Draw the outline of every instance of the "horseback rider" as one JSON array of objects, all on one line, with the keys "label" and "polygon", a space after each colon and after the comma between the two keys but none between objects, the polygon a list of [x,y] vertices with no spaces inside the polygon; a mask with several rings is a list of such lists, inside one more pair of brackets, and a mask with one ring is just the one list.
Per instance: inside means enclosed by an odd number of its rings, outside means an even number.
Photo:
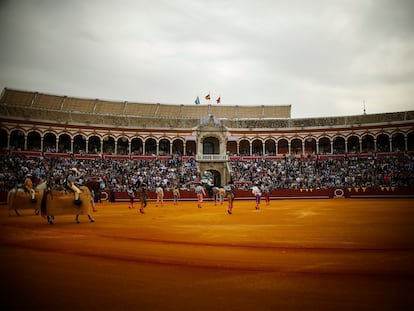
[{"label": "horseback rider", "polygon": [[24,182],[24,187],[25,191],[29,192],[31,196],[31,202],[34,203],[37,201],[35,197],[35,191],[33,187],[32,177],[32,173],[31,175],[30,173],[26,175]]},{"label": "horseback rider", "polygon": [[75,182],[79,175],[79,171],[74,167],[69,170],[69,173],[66,178],[66,186],[70,189],[75,193],[75,199],[74,203],[77,205],[81,205],[83,203],[82,202],[79,197],[81,192],[81,191],[75,184]]}]

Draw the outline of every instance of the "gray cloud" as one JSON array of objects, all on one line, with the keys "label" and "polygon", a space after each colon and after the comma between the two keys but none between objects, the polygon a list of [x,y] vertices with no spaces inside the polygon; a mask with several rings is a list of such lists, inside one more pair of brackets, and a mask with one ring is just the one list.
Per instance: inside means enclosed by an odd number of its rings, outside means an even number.
[{"label": "gray cloud", "polygon": [[413,1],[323,1],[197,1],[193,0],[155,1],[30,1],[0,1],[0,38],[2,45],[0,64],[0,86],[64,95],[119,100],[184,104],[193,104],[196,96],[204,97],[209,90],[214,98],[220,95],[224,105],[277,105],[292,104],[292,117],[361,114],[364,99],[368,113],[413,110],[414,70]]}]

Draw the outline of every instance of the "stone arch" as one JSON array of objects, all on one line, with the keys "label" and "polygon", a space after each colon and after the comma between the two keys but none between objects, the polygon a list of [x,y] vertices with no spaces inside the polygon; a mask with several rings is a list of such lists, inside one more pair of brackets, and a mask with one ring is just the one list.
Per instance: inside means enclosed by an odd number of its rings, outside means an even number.
[{"label": "stone arch", "polygon": [[390,152],[390,139],[388,135],[384,133],[382,133],[378,135],[376,139],[376,146],[377,152]]},{"label": "stone arch", "polygon": [[230,155],[234,155],[237,154],[237,142],[235,141],[229,141],[228,140],[227,145],[226,149],[227,151]]},{"label": "stone arch", "polygon": [[131,154],[138,155],[143,155],[143,141],[142,139],[138,137],[134,137],[131,141]]},{"label": "stone arch", "polygon": [[178,138],[177,138],[172,141],[172,150],[173,154],[177,154],[182,155],[184,154],[184,143],[182,139]]},{"label": "stone arch", "polygon": [[145,149],[144,154],[147,155],[156,154],[156,148],[157,144],[155,138],[150,137],[145,140]]},{"label": "stone arch", "polygon": [[359,153],[360,151],[360,141],[359,137],[355,135],[352,135],[348,137],[347,142],[348,153]]},{"label": "stone arch", "polygon": [[257,138],[252,141],[252,155],[263,155],[263,141]]},{"label": "stone arch", "polygon": [[103,137],[103,141],[102,148],[103,146],[102,154],[115,154],[115,139],[112,135],[108,135]]},{"label": "stone arch", "polygon": [[250,142],[246,139],[242,139],[239,144],[239,154],[242,155],[250,155]]},{"label": "stone arch", "polygon": [[58,136],[58,148],[57,152],[65,153],[69,153],[71,150],[71,138],[68,133],[64,133]]},{"label": "stone arch", "polygon": [[168,155],[170,154],[170,150],[171,142],[166,138],[163,138],[158,141],[159,146],[159,150],[158,154],[161,155]]},{"label": "stone arch", "polygon": [[39,132],[37,131],[32,131],[27,134],[27,150],[32,151],[41,151],[41,136]]},{"label": "stone arch", "polygon": [[316,139],[314,137],[308,136],[310,137],[305,138],[305,143],[304,145],[305,149],[305,153],[308,154],[316,154],[317,152],[316,143]]},{"label": "stone arch", "polygon": [[8,141],[8,134],[6,130],[2,128],[0,128],[0,150],[6,150],[8,147],[7,143]]},{"label": "stone arch", "polygon": [[10,148],[13,150],[24,150],[25,148],[25,133],[20,129],[16,129],[12,131],[10,135]]},{"label": "stone arch", "polygon": [[219,154],[220,152],[220,138],[214,135],[210,135],[202,138],[202,145],[203,151],[202,149],[202,154]]},{"label": "stone arch", "polygon": [[196,151],[197,147],[195,140],[190,140],[186,141],[186,155],[192,156],[196,154],[197,150]]},{"label": "stone arch", "polygon": [[407,151],[414,151],[414,131],[409,133],[408,132],[407,139]]},{"label": "stone arch", "polygon": [[122,136],[118,138],[116,142],[117,148],[117,154],[126,155],[130,154],[129,153],[129,141],[128,137],[124,136]]},{"label": "stone arch", "polygon": [[362,137],[361,141],[362,147],[362,152],[366,153],[370,153],[375,151],[375,147],[374,136],[371,134],[366,134]]},{"label": "stone arch", "polygon": [[213,177],[213,182],[214,186],[220,187],[222,186],[221,181],[221,174],[218,170],[214,169],[207,169],[207,171],[211,172]]},{"label": "stone arch", "polygon": [[293,138],[291,141],[291,153],[294,154],[301,154],[303,153],[302,146],[302,140],[299,138]]},{"label": "stone arch", "polygon": [[318,139],[319,145],[319,154],[330,154],[332,153],[331,146],[331,141],[329,137],[322,137]]},{"label": "stone arch", "polygon": [[46,132],[43,137],[43,151],[48,152],[57,152],[56,148],[57,136],[54,132]]},{"label": "stone arch", "polygon": [[405,141],[404,134],[399,132],[392,134],[392,146],[393,150],[390,150],[396,152],[401,151],[405,151]]},{"label": "stone arch", "polygon": [[333,150],[333,154],[345,154],[346,152],[346,142],[344,137],[340,136],[336,136],[333,140],[333,146],[332,144]]},{"label": "stone arch", "polygon": [[287,139],[286,138],[282,138],[278,140],[278,149],[277,153],[280,154],[288,154],[289,152],[289,144]]},{"label": "stone arch", "polygon": [[274,139],[270,138],[265,141],[265,153],[268,155],[276,155],[276,143]]},{"label": "stone arch", "polygon": [[82,134],[78,134],[74,136],[73,143],[73,153],[85,153],[87,152],[86,147],[86,137]]},{"label": "stone arch", "polygon": [[93,135],[88,138],[88,148],[87,152],[91,154],[97,154],[101,152],[102,152],[101,147],[101,139],[97,135]]}]

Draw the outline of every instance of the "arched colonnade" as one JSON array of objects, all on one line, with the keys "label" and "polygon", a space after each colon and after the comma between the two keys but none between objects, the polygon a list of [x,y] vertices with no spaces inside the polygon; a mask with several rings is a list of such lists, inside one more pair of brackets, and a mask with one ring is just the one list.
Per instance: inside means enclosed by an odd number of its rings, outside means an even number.
[{"label": "arched colonnade", "polygon": [[[120,134],[96,133],[89,134],[77,132],[72,134],[66,131],[58,132],[46,131],[42,132],[32,128],[14,128],[8,129],[0,128],[0,149],[6,150],[39,151],[43,152],[99,154],[132,155],[167,155],[172,154],[193,155],[199,152],[205,153],[206,149],[198,151],[195,139],[190,139],[173,135],[164,134],[164,136],[149,135],[145,136],[128,136]],[[227,140],[225,149],[229,155],[268,155],[291,154],[338,154],[378,152],[414,151],[414,132],[393,131],[395,132],[381,132],[376,134],[368,133],[358,134],[352,133],[329,136],[305,136],[301,137],[296,135],[289,136],[271,136],[261,137],[257,134],[251,137],[245,135],[237,138],[232,137]],[[212,138],[205,137],[206,142]]]}]

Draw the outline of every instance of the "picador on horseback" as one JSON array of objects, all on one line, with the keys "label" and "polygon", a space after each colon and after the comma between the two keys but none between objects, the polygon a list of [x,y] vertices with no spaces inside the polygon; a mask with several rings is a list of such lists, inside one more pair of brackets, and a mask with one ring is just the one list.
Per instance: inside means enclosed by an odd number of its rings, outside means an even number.
[{"label": "picador on horseback", "polygon": [[66,187],[71,190],[75,193],[75,199],[74,203],[77,205],[81,205],[83,203],[82,202],[79,197],[81,192],[81,190],[77,187],[75,183],[77,179],[79,176],[79,171],[74,167],[69,170],[69,173],[66,178]]},{"label": "picador on horseback", "polygon": [[36,203],[35,192],[33,185],[32,176],[32,174],[27,174],[24,181],[24,190],[30,193],[31,197],[31,201],[32,203]]}]

